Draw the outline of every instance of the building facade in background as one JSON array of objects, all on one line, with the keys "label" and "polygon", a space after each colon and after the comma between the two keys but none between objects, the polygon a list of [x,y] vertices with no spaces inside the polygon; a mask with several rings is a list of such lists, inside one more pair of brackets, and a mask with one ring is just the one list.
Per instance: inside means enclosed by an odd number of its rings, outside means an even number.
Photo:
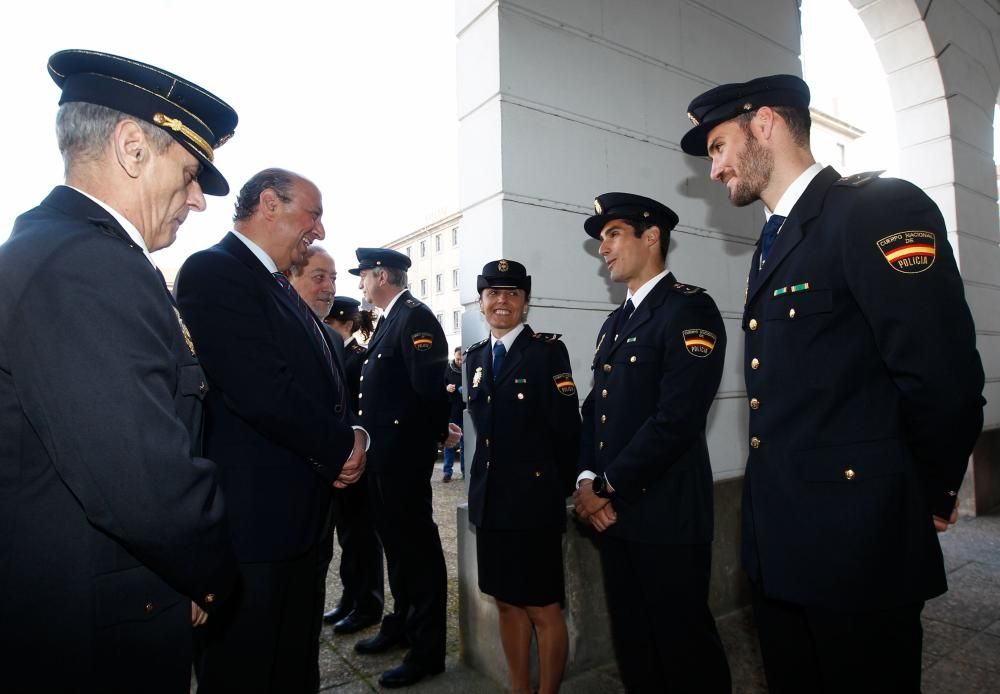
[{"label": "building facade in background", "polygon": [[449,344],[449,359],[452,350],[461,344],[461,333],[463,308],[459,292],[459,224],[462,214],[454,213],[388,243],[383,246],[404,253],[411,258],[412,264],[408,272],[409,290],[413,296],[430,307],[443,328]]}]

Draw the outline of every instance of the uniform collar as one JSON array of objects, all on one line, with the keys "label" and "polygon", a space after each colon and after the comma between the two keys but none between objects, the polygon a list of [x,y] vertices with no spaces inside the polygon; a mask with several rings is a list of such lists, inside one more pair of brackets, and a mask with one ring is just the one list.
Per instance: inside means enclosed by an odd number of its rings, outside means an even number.
[{"label": "uniform collar", "polygon": [[517,326],[500,338],[496,338],[491,332],[490,338],[491,342],[491,350],[498,341],[503,343],[506,351],[509,353],[514,342],[523,330],[525,326],[523,322],[517,325]]},{"label": "uniform collar", "polygon": [[382,312],[381,320],[385,320],[388,316],[395,305],[398,301],[403,295],[407,291],[404,289],[396,294]]},{"label": "uniform collar", "polygon": [[639,304],[643,301],[661,280],[669,274],[669,270],[665,268],[662,272],[650,279],[639,288],[633,295],[630,290],[627,294],[627,298],[632,300],[634,308],[638,308]]},{"label": "uniform collar", "polygon": [[774,213],[784,217],[788,217],[792,209],[813,179],[823,170],[823,166],[818,163],[814,163],[802,172],[788,187],[782,195],[773,211],[764,208],[766,222]]},{"label": "uniform collar", "polygon": [[67,187],[79,193],[92,201],[103,209],[116,220],[129,237],[141,250],[152,266],[156,267],[145,242],[138,230],[133,224],[117,211],[101,200],[78,188],[66,184]]}]

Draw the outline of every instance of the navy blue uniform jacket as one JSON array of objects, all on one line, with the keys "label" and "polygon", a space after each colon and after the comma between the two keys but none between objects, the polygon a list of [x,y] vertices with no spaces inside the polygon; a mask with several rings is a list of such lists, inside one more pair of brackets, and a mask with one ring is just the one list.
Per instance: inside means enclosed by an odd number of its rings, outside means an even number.
[{"label": "navy blue uniform jacket", "polygon": [[36,208],[18,217],[9,241],[0,248],[0,670],[9,687],[21,683],[32,691],[176,691],[189,685],[191,648],[190,599],[211,610],[224,605],[237,571],[213,464],[200,456],[201,400],[206,389],[203,373],[187,342],[164,284],[142,252],[104,209],[71,188],[59,186]]},{"label": "navy blue uniform jacket", "polygon": [[593,365],[594,385],[583,405],[583,423],[579,469],[605,474],[617,493],[613,505],[619,519],[605,534],[627,540],[655,544],[699,544],[713,541],[713,481],[705,433],[707,414],[720,384],[727,340],[719,311],[711,297],[700,288],[678,283],[669,272],[640,303],[616,339],[614,333],[621,307],[611,313],[599,332]]},{"label": "navy blue uniform jacket", "polygon": [[746,570],[769,596],[799,604],[858,609],[914,603],[944,592],[946,585],[941,552],[932,521],[932,512],[948,517],[982,423],[983,370],[975,345],[974,327],[942,217],[934,204],[922,191],[906,181],[861,175],[844,180],[828,167],[811,182],[787,218],[762,271],[751,270],[743,320],[750,445],[743,506],[743,554]]},{"label": "navy blue uniform jacket", "polygon": [[[206,452],[218,464],[233,528],[236,550],[241,562],[284,561],[304,553],[320,540],[331,501],[332,485],[353,449],[354,435],[341,373],[335,379],[301,312],[265,267],[237,237],[229,233],[221,242],[188,258],[178,275],[176,289],[180,309],[191,330],[211,386],[207,401]],[[328,340],[332,353],[337,348]]]},{"label": "navy blue uniform jacket", "polygon": [[465,360],[470,415],[476,430],[477,442],[469,489],[469,518],[477,526],[498,529],[560,528],[565,527],[566,497],[572,492],[579,446],[580,419],[578,398],[566,347],[554,334],[534,333],[526,324],[505,357],[500,374],[492,373],[492,353],[489,338],[470,347]]},{"label": "navy blue uniform jacket", "polygon": [[442,328],[428,307],[403,290],[387,317],[382,318],[368,345],[368,352],[362,363],[358,411],[361,422],[372,438],[368,454],[368,469],[379,474],[414,475],[426,480],[437,453],[437,445],[447,437],[449,405],[443,382],[447,362],[448,346]]}]

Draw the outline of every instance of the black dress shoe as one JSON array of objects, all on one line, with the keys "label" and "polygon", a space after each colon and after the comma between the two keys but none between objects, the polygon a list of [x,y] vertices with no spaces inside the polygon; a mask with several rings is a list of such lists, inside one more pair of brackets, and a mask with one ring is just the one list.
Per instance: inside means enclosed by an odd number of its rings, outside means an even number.
[{"label": "black dress shoe", "polygon": [[429,668],[424,666],[404,662],[400,665],[392,669],[383,672],[379,679],[379,684],[384,687],[389,688],[396,688],[409,686],[414,684],[427,677],[436,675],[444,671],[444,664]]},{"label": "black dress shoe", "polygon": [[377,614],[365,614],[361,613],[356,610],[352,610],[348,615],[334,625],[333,632],[337,634],[351,634],[371,626],[380,622],[382,617],[381,613]]},{"label": "black dress shoe", "polygon": [[355,644],[354,649],[358,654],[377,654],[386,652],[394,648],[405,648],[410,645],[404,634],[392,635],[388,635],[381,631],[372,638],[360,640]]},{"label": "black dress shoe", "polygon": [[338,605],[334,610],[324,613],[323,618],[323,622],[326,624],[334,624],[346,618],[353,610],[347,605]]}]

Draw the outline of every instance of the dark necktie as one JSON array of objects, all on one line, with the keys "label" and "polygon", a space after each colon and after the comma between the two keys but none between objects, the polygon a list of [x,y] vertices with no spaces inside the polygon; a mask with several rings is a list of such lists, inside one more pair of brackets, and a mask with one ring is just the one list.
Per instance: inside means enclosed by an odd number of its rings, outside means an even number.
[{"label": "dark necktie", "polygon": [[506,349],[502,341],[497,341],[493,348],[493,366],[492,364],[494,379],[498,375],[502,366],[506,353]]},{"label": "dark necktie", "polygon": [[624,327],[627,321],[635,310],[634,304],[630,297],[625,303],[618,317],[614,338],[617,341],[618,336],[624,332]]},{"label": "dark necktie", "polygon": [[760,255],[760,266],[763,266],[770,251],[777,237],[780,228],[785,219],[784,216],[773,214],[768,220],[763,227],[761,232],[760,243],[761,250]]},{"label": "dark necktie", "polygon": [[279,272],[274,272],[273,276],[277,282],[285,291],[300,312],[300,316],[306,323],[315,341],[317,341],[339,392],[340,405],[343,405],[344,395],[337,369],[333,356],[313,312],[290,283],[287,277]]}]

